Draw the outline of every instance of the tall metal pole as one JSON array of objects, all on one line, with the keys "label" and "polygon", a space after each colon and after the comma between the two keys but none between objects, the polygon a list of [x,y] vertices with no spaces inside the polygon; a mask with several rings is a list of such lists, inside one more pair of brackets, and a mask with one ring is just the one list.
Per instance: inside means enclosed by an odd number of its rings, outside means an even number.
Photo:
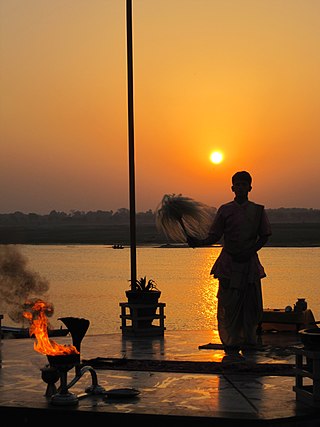
[{"label": "tall metal pole", "polygon": [[130,249],[131,271],[131,283],[134,290],[137,274],[136,271],[136,218],[135,195],[135,162],[134,139],[134,119],[133,96],[133,70],[132,25],[132,0],[126,0],[126,12],[127,34],[127,70],[128,92],[128,134],[129,156],[129,186],[130,208]]}]

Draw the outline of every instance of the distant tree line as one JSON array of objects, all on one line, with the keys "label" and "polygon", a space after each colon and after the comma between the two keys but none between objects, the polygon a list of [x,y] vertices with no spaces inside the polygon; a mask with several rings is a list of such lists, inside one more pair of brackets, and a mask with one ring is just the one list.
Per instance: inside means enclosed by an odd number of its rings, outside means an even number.
[{"label": "distant tree line", "polygon": [[271,223],[320,223],[320,209],[294,208],[285,208],[281,208],[273,209],[266,209],[269,219]]},{"label": "distant tree line", "polygon": [[[126,208],[121,208],[116,211],[105,211],[99,210],[86,212],[77,210],[73,210],[67,213],[54,210],[47,214],[42,215],[35,213],[23,213],[18,211],[13,213],[4,214],[0,214],[0,226],[19,226],[27,225],[32,226],[69,224],[78,225],[100,224],[101,225],[126,225],[130,223],[130,211]],[[271,223],[320,223],[320,210],[310,208],[278,208],[276,209],[266,209],[269,218]],[[138,212],[136,215],[136,223],[146,225],[155,223],[155,212],[150,209],[144,212]],[[213,208],[213,212],[216,212],[216,208]]]}]

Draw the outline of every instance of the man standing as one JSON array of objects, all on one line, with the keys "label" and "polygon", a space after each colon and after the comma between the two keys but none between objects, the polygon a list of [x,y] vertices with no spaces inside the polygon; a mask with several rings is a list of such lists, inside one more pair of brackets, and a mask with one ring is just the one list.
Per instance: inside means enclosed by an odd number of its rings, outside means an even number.
[{"label": "man standing", "polygon": [[232,190],[235,195],[234,200],[221,206],[218,210],[207,237],[201,240],[188,236],[188,244],[192,247],[203,246],[213,244],[223,238],[223,248],[210,273],[219,280],[217,317],[218,321],[218,330],[221,341],[227,354],[237,352],[241,349],[247,349],[256,345],[257,341],[256,331],[263,314],[263,307],[261,285],[261,279],[266,276],[264,269],[260,262],[257,252],[266,244],[271,233],[271,227],[265,211],[264,206],[255,203],[248,200],[248,194],[251,190],[252,179],[248,171],[239,171],[232,176]]}]

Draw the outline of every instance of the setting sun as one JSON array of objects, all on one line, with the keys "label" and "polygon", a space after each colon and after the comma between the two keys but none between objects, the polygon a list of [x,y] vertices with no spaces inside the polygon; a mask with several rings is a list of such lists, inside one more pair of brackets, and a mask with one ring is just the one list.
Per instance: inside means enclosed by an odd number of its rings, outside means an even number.
[{"label": "setting sun", "polygon": [[210,161],[215,164],[218,164],[222,162],[223,158],[223,154],[219,151],[215,151],[210,154]]}]

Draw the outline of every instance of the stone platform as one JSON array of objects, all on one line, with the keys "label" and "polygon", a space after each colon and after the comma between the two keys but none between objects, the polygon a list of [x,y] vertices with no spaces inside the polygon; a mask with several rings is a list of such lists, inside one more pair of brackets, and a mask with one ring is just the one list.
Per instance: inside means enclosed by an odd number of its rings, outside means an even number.
[{"label": "stone platform", "polygon": [[[311,427],[320,425],[319,409],[297,401],[294,390],[295,378],[292,372],[295,362],[294,349],[301,345],[297,334],[285,335],[277,334],[263,335],[257,351],[244,352],[241,358],[233,358],[225,355],[213,331],[166,331],[163,337],[124,337],[120,334],[100,335],[86,335],[81,345],[81,360],[95,367],[99,384],[106,390],[121,388],[133,388],[141,392],[137,397],[112,399],[106,395],[89,395],[84,392],[91,383],[90,375],[86,374],[69,390],[78,396],[78,404],[70,406],[54,406],[45,394],[47,386],[41,378],[41,369],[47,365],[47,357],[33,350],[33,338],[1,340],[0,398],[0,413],[3,419],[8,415],[11,423],[22,425],[34,425],[40,421],[45,423],[102,422],[109,426],[122,426],[126,423],[138,423],[142,426],[151,424],[155,427],[165,425],[180,426],[193,425],[218,427],[244,425]],[[70,336],[55,339],[61,344],[71,344]],[[68,373],[68,382],[74,377],[75,373],[72,368]],[[202,373],[194,367],[203,366]],[[93,365],[98,360],[104,363]]]}]

